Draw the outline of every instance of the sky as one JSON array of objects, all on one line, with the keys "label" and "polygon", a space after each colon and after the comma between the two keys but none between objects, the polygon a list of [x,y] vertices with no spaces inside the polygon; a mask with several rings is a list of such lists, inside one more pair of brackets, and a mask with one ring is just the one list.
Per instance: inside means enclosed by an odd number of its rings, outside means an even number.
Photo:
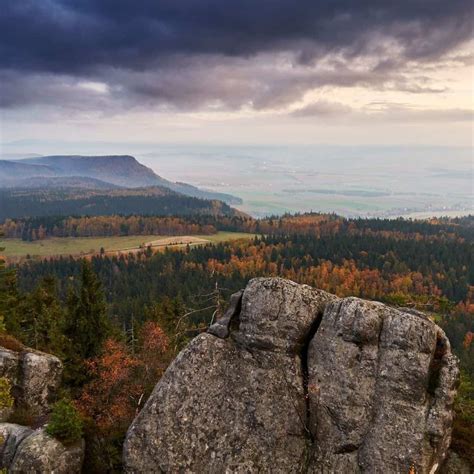
[{"label": "sky", "polygon": [[140,143],[401,145],[472,146],[473,129],[473,3],[469,0],[237,0],[0,0],[0,140],[4,147],[23,141]]}]

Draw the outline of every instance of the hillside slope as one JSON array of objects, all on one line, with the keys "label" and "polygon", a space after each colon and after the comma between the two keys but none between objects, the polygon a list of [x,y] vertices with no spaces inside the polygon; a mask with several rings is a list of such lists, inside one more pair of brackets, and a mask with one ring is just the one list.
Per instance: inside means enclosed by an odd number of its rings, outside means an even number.
[{"label": "hillside slope", "polygon": [[57,172],[49,166],[43,164],[39,164],[4,160],[0,160],[0,184],[3,185],[13,184],[18,180],[41,176],[42,177],[53,177],[57,176]]},{"label": "hillside slope", "polygon": [[242,214],[222,201],[201,199],[180,194],[163,187],[155,186],[145,188],[125,189],[121,188],[104,190],[77,188],[43,188],[21,189],[16,188],[0,190],[0,222],[9,219],[32,217],[53,216],[145,215],[166,216],[185,216],[198,215],[231,216]]},{"label": "hillside slope", "polygon": [[93,156],[69,155],[59,155],[30,158],[15,162],[0,160],[0,184],[11,182],[29,177],[83,177],[92,178],[119,186],[130,188],[152,186],[161,186],[186,195],[206,199],[218,199],[233,204],[242,203],[240,199],[231,195],[202,190],[194,186],[184,183],[175,183],[167,180],[158,175],[151,169],[138,162],[133,156],[127,155]]}]

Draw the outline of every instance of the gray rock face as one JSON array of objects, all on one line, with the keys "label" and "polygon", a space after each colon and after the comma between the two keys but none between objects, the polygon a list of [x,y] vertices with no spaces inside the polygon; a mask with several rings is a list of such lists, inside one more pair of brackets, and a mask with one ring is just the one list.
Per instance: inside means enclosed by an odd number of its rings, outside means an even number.
[{"label": "gray rock face", "polygon": [[84,442],[79,442],[71,446],[64,446],[62,443],[48,435],[44,430],[37,430],[23,440],[17,447],[13,460],[10,465],[8,473],[23,473],[21,474],[33,473],[75,474],[81,472],[84,454]]},{"label": "gray rock face", "polygon": [[222,472],[229,471],[248,472],[268,471],[271,466],[278,466],[279,472],[296,472],[296,467],[306,462],[308,440],[304,422],[306,411],[301,360],[298,352],[316,316],[331,295],[283,280],[252,280],[243,294],[237,326],[228,339],[221,339],[211,334],[201,334],[178,356],[156,387],[146,406],[130,428],[125,445],[126,468],[132,472],[144,472],[157,471],[174,472],[180,468],[193,472]]},{"label": "gray rock face", "polygon": [[49,404],[54,398],[60,385],[62,372],[62,364],[58,358],[50,354],[30,351],[23,353],[22,360],[22,377],[20,383],[21,389],[19,403],[41,413],[48,411]]},{"label": "gray rock face", "polygon": [[351,298],[341,299],[329,294],[284,279],[253,279],[242,294],[236,294],[225,317],[210,329],[209,333],[198,336],[178,356],[157,385],[146,405],[129,429],[124,448],[124,461],[127,472],[253,472],[376,473],[380,472],[407,473],[413,465],[418,474],[436,472],[444,457],[450,441],[452,406],[458,374],[456,362],[444,333],[423,314],[395,310],[384,305]]},{"label": "gray rock face", "polygon": [[449,445],[453,403],[458,373],[454,356],[450,352],[449,342],[443,332],[424,315],[401,312],[381,304],[347,297],[328,305],[320,327],[310,344],[308,356],[310,413],[310,429],[314,433],[316,450],[310,469],[315,472],[408,472],[413,465],[417,473],[427,473],[439,467]]},{"label": "gray rock face", "polygon": [[33,430],[27,427],[10,423],[0,423],[0,468],[9,468],[19,445],[24,439],[33,433]]},{"label": "gray rock face", "polygon": [[[15,407],[26,409],[31,413],[39,416],[48,412],[49,403],[55,396],[60,385],[62,370],[62,363],[56,356],[27,348],[20,352],[15,352],[0,346],[0,377],[6,377],[12,382],[12,391],[15,401]],[[0,421],[4,421],[8,416],[8,412],[0,413],[2,417]]]},{"label": "gray rock face", "polygon": [[[84,455],[84,442],[71,446],[66,447],[62,443],[46,434],[43,428],[35,431],[27,427],[9,423],[0,423],[0,468],[5,468],[12,473],[52,473],[59,474],[80,473]],[[12,391],[15,401],[15,408],[21,408],[26,410],[32,415],[40,416],[48,413],[50,401],[55,398],[60,383],[62,371],[62,365],[59,359],[52,355],[26,348],[20,352],[12,351],[0,346],[0,377],[5,377],[12,382]],[[2,415],[7,416],[6,410]]]}]

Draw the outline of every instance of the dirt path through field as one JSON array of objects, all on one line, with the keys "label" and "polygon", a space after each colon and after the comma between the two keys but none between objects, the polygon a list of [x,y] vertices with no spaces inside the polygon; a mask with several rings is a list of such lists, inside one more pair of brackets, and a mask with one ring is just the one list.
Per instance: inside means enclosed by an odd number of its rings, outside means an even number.
[{"label": "dirt path through field", "polygon": [[187,245],[196,245],[205,244],[210,242],[210,240],[204,239],[199,237],[189,236],[172,236],[170,237],[162,238],[155,240],[146,242],[140,245],[121,249],[107,250],[104,252],[108,255],[116,255],[121,254],[136,253],[144,250],[149,247],[153,249],[169,247],[179,247]]}]

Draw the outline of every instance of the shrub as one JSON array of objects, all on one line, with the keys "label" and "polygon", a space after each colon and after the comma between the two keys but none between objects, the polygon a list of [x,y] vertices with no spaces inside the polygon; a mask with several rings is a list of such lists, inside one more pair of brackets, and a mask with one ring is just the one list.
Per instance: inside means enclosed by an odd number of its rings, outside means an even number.
[{"label": "shrub", "polygon": [[21,352],[25,347],[23,344],[14,337],[8,334],[4,333],[0,333],[0,346],[13,351],[16,352]]},{"label": "shrub", "polygon": [[9,417],[7,422],[25,426],[33,427],[37,424],[38,416],[33,410],[22,407],[16,407],[12,414]]},{"label": "shrub", "polygon": [[53,408],[50,420],[46,428],[46,432],[59,440],[64,444],[71,444],[79,440],[83,434],[83,423],[79,413],[71,402],[65,399],[62,399],[53,405]]},{"label": "shrub", "polygon": [[1,410],[13,407],[14,399],[11,394],[11,388],[12,388],[10,380],[5,377],[0,377],[0,410]]}]

